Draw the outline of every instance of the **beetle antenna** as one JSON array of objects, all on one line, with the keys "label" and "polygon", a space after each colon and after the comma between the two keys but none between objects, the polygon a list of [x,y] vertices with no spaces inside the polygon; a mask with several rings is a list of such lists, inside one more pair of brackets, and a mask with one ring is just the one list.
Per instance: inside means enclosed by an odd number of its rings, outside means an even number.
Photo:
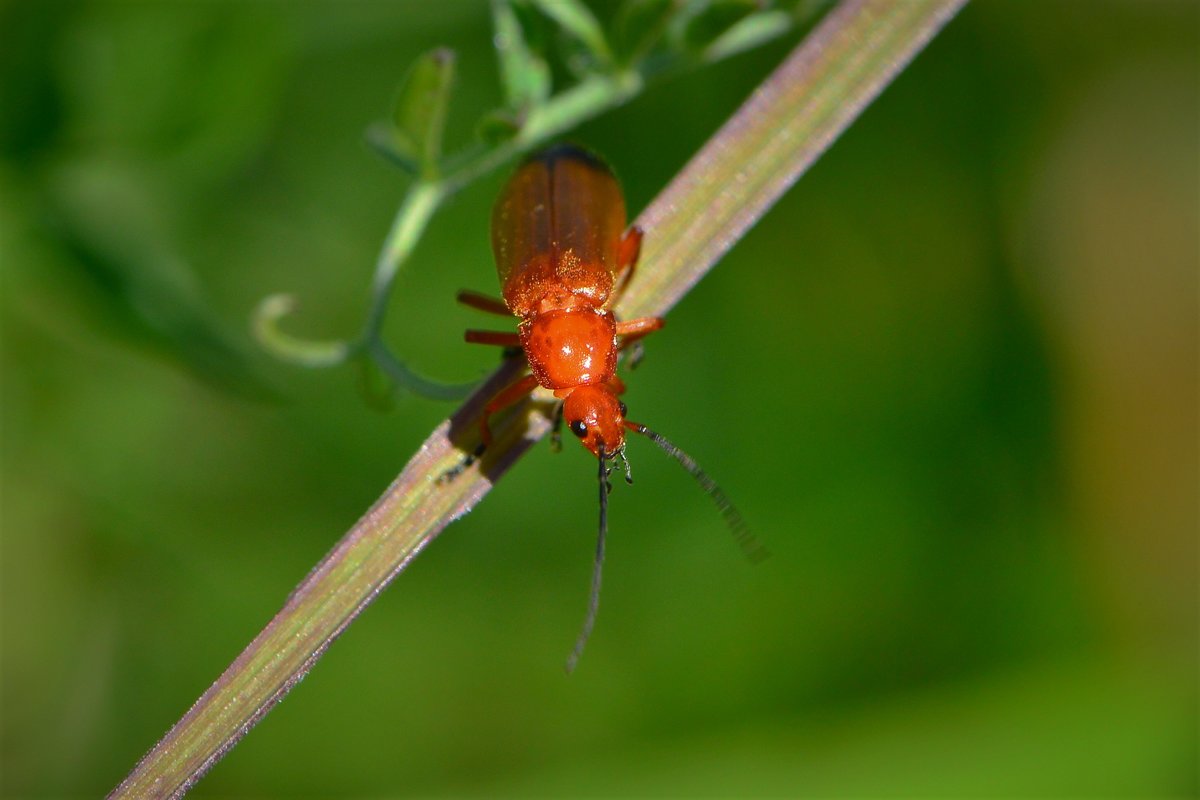
[{"label": "beetle antenna", "polygon": [[716,482],[686,453],[663,436],[641,424],[633,423],[626,423],[627,428],[651,440],[685,469],[696,481],[705,493],[712,499],[746,557],[753,563],[758,563],[769,556],[769,552],[753,534],[740,513]]},{"label": "beetle antenna", "polygon": [[593,629],[598,610],[607,526],[608,497],[611,487],[609,480],[610,467],[605,463],[609,457],[601,443],[599,449],[599,471],[598,475],[599,493],[599,529],[587,611],[585,619],[572,651],[567,660],[565,667],[568,674],[573,672]]}]

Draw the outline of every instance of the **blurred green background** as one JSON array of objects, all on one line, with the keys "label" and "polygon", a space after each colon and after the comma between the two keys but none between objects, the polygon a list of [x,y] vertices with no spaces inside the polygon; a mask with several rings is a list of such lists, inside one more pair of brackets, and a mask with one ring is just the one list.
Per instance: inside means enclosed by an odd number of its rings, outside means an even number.
[{"label": "blurred green background", "polygon": [[[535,449],[470,516],[450,527],[331,649],[307,679],[198,785],[194,796],[1194,796],[1197,792],[1197,336],[1200,97],[1196,3],[982,1],[971,4],[670,316],[629,385],[630,414],[673,437],[723,483],[774,557],[750,568],[690,478],[644,442],[630,445],[637,485],[614,490],[604,600],[595,636],[575,676],[561,670],[584,610],[595,524],[594,462],[577,447]],[[0,268],[3,274],[2,719],[4,797],[96,796],[111,789],[273,615],[295,584],[374,500],[451,405],[406,397],[384,412],[367,403],[355,368],[310,373],[271,362],[249,341],[247,315],[266,293],[293,291],[302,303],[288,330],[318,337],[351,335],[363,322],[373,261],[407,180],[364,148],[362,129],[385,115],[398,79],[417,54],[443,43],[461,54],[449,144],[467,145],[477,116],[500,102],[485,2],[237,3],[15,2],[0,10]],[[486,225],[504,170],[470,187],[438,217],[398,285],[386,334],[395,348],[431,377],[470,381],[496,364],[496,352],[462,344],[462,330],[482,319],[452,302],[457,288],[497,291]],[[573,133],[613,162],[634,210],[642,208],[791,47],[788,40],[663,84]]]}]

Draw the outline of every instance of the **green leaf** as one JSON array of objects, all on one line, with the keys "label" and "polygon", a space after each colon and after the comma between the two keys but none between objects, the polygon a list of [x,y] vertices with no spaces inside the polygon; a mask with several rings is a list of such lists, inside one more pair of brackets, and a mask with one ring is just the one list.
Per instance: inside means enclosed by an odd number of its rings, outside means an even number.
[{"label": "green leaf", "polygon": [[579,0],[530,0],[543,14],[552,20],[566,33],[585,47],[594,62],[606,66],[611,65],[613,58],[612,53],[602,28],[590,10]]},{"label": "green leaf", "polygon": [[784,11],[766,11],[748,16],[735,23],[719,36],[707,45],[703,54],[705,61],[718,60],[746,50],[751,49],[779,36],[788,30],[795,24],[792,15]]},{"label": "green leaf", "polygon": [[390,123],[378,122],[369,126],[365,133],[365,139],[367,144],[386,160],[410,175],[417,176],[421,174],[421,164],[417,161],[410,144],[400,139],[396,134],[396,130]]},{"label": "green leaf", "polygon": [[765,3],[754,0],[711,0],[699,5],[694,13],[688,14],[682,21],[682,28],[680,32],[680,42],[685,49],[695,51],[702,51],[735,25],[756,12],[763,11]]},{"label": "green leaf", "polygon": [[532,46],[529,35],[532,25],[523,25],[511,0],[493,0],[492,7],[496,49],[508,108],[522,112],[543,104],[550,95],[552,86],[550,68],[545,58],[543,49]]},{"label": "green leaf", "polygon": [[422,173],[427,175],[435,172],[440,155],[447,111],[455,67],[455,54],[447,48],[438,48],[423,55],[414,62],[399,89],[393,111],[390,149],[402,160],[407,159],[419,165]]},{"label": "green leaf", "polygon": [[478,123],[476,133],[478,138],[489,146],[497,146],[514,139],[520,132],[524,123],[524,115],[501,109],[489,112],[482,117]]},{"label": "green leaf", "polygon": [[614,24],[614,46],[621,61],[627,64],[635,64],[651,51],[661,38],[678,6],[677,0],[626,0],[618,11]]}]

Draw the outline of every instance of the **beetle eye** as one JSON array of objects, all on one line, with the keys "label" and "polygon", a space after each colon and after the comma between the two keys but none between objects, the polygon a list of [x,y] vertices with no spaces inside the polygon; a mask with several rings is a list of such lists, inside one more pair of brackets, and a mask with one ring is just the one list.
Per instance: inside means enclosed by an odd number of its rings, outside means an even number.
[{"label": "beetle eye", "polygon": [[627,415],[627,405],[623,402],[619,402],[619,413],[623,419]]},{"label": "beetle eye", "polygon": [[569,423],[569,428],[574,435],[582,439],[587,435],[587,425],[581,420],[574,420]]}]

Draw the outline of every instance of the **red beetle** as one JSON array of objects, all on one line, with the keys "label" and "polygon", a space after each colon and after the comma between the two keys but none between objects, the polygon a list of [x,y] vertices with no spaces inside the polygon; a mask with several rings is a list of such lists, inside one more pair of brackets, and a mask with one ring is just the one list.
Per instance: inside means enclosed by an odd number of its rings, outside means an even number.
[{"label": "red beetle", "polygon": [[741,517],[716,484],[684,453],[660,435],[626,418],[626,405],[618,399],[626,388],[616,372],[619,351],[664,325],[662,318],[648,317],[619,322],[610,309],[631,278],[640,250],[642,230],[627,226],[623,195],[611,170],[597,156],[574,145],[556,145],[530,156],[516,171],[498,197],[492,216],[492,243],[504,301],[471,292],[458,293],[459,302],[486,312],[519,317],[518,333],[468,330],[465,341],[523,349],[531,372],[497,393],[485,406],[481,422],[482,443],[477,456],[491,443],[489,416],[519,401],[539,385],[548,389],[560,400],[555,429],[563,422],[599,460],[600,504],[599,534],[588,613],[566,668],[573,669],[593,627],[598,604],[607,522],[607,500],[612,459],[622,458],[628,482],[632,482],[624,455],[626,429],[648,437],[677,460],[713,499],[750,558],[759,560],[767,553],[752,539]]}]

